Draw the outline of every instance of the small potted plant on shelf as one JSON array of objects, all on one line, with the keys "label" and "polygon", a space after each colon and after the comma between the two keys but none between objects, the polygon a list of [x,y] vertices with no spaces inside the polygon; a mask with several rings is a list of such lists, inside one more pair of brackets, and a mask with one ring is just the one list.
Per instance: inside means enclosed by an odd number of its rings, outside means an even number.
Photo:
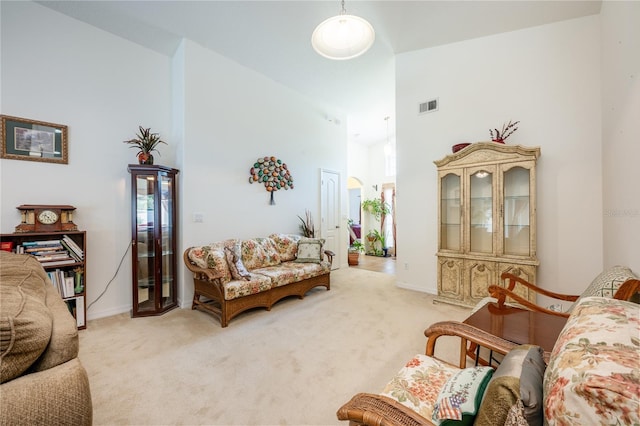
[{"label": "small potted plant on shelf", "polygon": [[136,138],[124,141],[124,143],[130,144],[132,148],[137,148],[138,150],[137,157],[140,164],[153,164],[154,159],[152,153],[154,151],[159,152],[156,147],[160,144],[166,144],[166,142],[162,141],[158,133],[152,133],[149,128],[144,128],[139,125],[139,132],[136,136]]},{"label": "small potted plant on shelf", "polygon": [[348,265],[359,265],[359,257],[360,253],[364,252],[364,246],[360,240],[357,239],[353,241],[348,250]]}]

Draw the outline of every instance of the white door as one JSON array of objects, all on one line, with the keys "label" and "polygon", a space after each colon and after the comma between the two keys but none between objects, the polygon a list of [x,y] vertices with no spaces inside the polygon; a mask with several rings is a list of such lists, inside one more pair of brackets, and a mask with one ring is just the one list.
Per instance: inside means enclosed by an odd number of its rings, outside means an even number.
[{"label": "white door", "polygon": [[321,169],[321,230],[321,237],[325,239],[325,249],[333,251],[335,255],[333,262],[333,269],[339,268],[342,259],[341,254],[341,238],[340,219],[341,215],[340,208],[340,176],[337,172]]}]

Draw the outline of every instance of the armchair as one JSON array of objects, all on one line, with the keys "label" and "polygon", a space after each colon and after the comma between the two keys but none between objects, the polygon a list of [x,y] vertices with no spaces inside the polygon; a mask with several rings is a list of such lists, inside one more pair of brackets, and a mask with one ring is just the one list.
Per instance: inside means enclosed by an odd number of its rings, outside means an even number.
[{"label": "armchair", "polygon": [[[508,280],[506,287],[492,285],[488,287],[489,294],[497,300],[498,308],[504,309],[507,297],[527,309],[567,318],[578,300],[588,296],[599,296],[622,300],[631,300],[640,290],[640,281],[629,268],[621,266],[614,266],[604,271],[598,275],[581,295],[570,295],[553,292],[539,287],[521,278],[510,273],[504,273],[500,276],[503,282]],[[535,304],[515,293],[514,289],[516,284],[520,284],[537,293],[557,300],[573,302],[571,306],[564,312],[555,311]]]},{"label": "armchair", "polygon": [[[359,393],[337,410],[337,419],[349,421],[351,426],[411,426],[455,424],[449,420],[458,420],[457,424],[473,424],[477,426],[517,425],[528,424],[558,426],[569,424],[640,424],[640,414],[637,395],[637,362],[631,362],[640,356],[637,340],[640,330],[637,304],[603,297],[581,297],[555,342],[548,364],[544,362],[542,348],[534,345],[517,345],[504,341],[496,342],[493,336],[468,324],[447,321],[434,324],[424,332],[429,339],[426,356],[419,354],[410,359],[379,393]],[[491,367],[464,367],[462,359],[459,367],[433,357],[436,339],[443,336],[458,336],[503,354],[502,362],[493,372]]]},{"label": "armchair", "polygon": [[[434,425],[430,420],[430,416],[409,407],[398,400],[384,394],[358,393],[337,411],[337,419],[342,420],[349,420],[351,426],[415,426]],[[487,332],[457,321],[443,321],[432,324],[424,333],[427,338],[426,356],[419,355],[407,364],[412,366],[412,361],[417,360],[428,365],[434,376],[440,379],[452,377],[456,372],[466,368],[466,358],[462,350],[458,367],[435,356],[436,343],[441,336],[456,336],[495,351],[503,355],[519,346],[499,339]],[[425,393],[427,410],[432,410],[440,388],[445,384],[437,380],[430,384],[430,377],[423,377],[421,381],[423,386],[428,386],[432,390]]]}]

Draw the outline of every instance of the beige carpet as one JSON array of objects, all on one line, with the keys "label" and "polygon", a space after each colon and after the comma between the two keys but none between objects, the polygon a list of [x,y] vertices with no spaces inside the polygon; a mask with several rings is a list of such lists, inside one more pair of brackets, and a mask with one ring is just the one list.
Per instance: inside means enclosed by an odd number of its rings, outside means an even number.
[{"label": "beige carpet", "polygon": [[[260,309],[241,314],[223,330],[214,316],[198,311],[177,309],[158,317],[132,319],[126,314],[90,321],[86,330],[80,332],[80,358],[89,375],[96,425],[320,425],[347,424],[336,420],[335,412],[356,392],[379,392],[387,381],[416,353],[424,353],[426,341],[422,331],[431,323],[447,319],[462,320],[468,316],[470,310],[443,304],[433,304],[431,295],[395,288],[393,276],[363,270],[343,268],[332,272],[332,290],[314,289],[303,300],[288,298],[275,305],[270,312]],[[459,341],[448,336],[437,348],[438,356],[457,364]]]}]

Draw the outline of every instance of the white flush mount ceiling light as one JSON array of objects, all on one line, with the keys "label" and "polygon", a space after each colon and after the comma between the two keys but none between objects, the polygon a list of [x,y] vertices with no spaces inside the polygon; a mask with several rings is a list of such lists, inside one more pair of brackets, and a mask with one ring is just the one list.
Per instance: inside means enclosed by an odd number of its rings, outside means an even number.
[{"label": "white flush mount ceiling light", "polygon": [[342,9],[340,15],[332,17],[324,21],[317,26],[312,35],[311,42],[313,47],[318,54],[327,58],[335,60],[345,60],[354,58],[363,54],[372,46],[375,39],[375,31],[369,22],[364,19],[357,16],[346,14],[344,0],[341,1]]}]

